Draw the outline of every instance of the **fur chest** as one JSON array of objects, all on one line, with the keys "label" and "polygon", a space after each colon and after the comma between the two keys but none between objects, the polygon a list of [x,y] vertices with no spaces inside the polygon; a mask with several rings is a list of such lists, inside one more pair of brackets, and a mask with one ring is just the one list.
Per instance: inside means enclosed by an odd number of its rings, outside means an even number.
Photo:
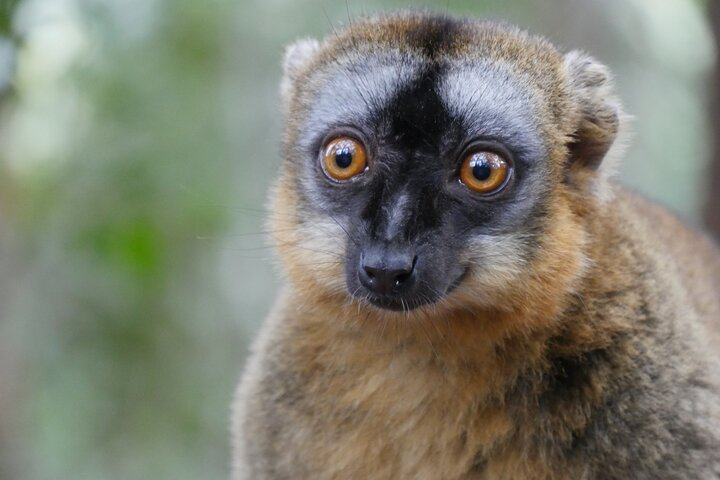
[{"label": "fur chest", "polygon": [[515,407],[507,404],[502,393],[517,372],[479,345],[472,353],[474,358],[449,355],[459,347],[428,334],[425,339],[396,336],[394,342],[369,341],[350,335],[339,335],[331,341],[314,343],[309,335],[293,349],[293,371],[295,394],[290,404],[278,406],[294,427],[285,440],[290,463],[307,465],[309,477],[327,479],[344,478],[411,479],[547,478],[549,466],[539,460],[543,456],[531,454],[538,451],[530,445],[533,426],[527,423],[528,415],[518,415]]}]

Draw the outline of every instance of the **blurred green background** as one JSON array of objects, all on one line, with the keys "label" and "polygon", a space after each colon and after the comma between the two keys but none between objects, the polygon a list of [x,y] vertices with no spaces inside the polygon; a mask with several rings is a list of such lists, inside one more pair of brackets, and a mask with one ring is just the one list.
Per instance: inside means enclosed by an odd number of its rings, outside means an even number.
[{"label": "blurred green background", "polygon": [[229,405],[250,342],[271,302],[278,280],[262,231],[265,192],[278,167],[281,120],[277,90],[283,46],[301,36],[321,36],[359,15],[403,6],[510,20],[549,37],[563,48],[583,48],[611,66],[628,111],[635,116],[635,136],[620,173],[623,180],[675,210],[691,222],[698,223],[707,188],[706,173],[712,144],[707,110],[710,76],[717,56],[705,2],[689,0],[412,1],[168,0],[0,0],[0,480],[110,479],[223,479],[229,472]]}]

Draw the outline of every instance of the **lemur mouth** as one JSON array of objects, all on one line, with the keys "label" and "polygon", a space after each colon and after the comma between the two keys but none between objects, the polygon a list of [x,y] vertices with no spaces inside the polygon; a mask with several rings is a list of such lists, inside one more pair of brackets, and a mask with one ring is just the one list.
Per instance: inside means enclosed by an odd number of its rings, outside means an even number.
[{"label": "lemur mouth", "polygon": [[405,311],[405,312],[413,310],[425,304],[432,303],[428,301],[422,301],[418,298],[409,299],[388,297],[368,297],[367,299],[372,305],[381,309],[393,311]]},{"label": "lemur mouth", "polygon": [[431,305],[441,302],[445,297],[462,283],[467,274],[467,268],[465,268],[461,274],[446,288],[444,294],[432,288],[426,282],[420,282],[421,285],[424,284],[428,287],[426,293],[417,292],[412,295],[403,296],[401,295],[370,295],[365,298],[370,304],[380,309],[398,312],[408,312],[419,308],[426,305]]}]

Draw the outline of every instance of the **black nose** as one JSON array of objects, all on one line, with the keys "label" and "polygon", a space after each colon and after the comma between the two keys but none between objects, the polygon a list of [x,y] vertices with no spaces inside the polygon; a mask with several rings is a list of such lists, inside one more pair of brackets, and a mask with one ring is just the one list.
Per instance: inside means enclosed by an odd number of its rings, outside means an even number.
[{"label": "black nose", "polygon": [[364,253],[361,257],[358,275],[361,284],[372,292],[381,295],[399,294],[406,290],[414,283],[417,258],[413,253],[394,251],[376,251],[372,250]]}]

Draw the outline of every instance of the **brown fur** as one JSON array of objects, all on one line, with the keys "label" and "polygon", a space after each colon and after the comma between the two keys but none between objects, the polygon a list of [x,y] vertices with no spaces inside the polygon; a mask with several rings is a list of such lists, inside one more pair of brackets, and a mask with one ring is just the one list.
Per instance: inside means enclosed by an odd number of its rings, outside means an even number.
[{"label": "brown fur", "polygon": [[[581,54],[569,60],[544,41],[511,28],[468,22],[459,40],[442,50],[442,55],[460,59],[480,57],[506,62],[535,96],[550,154],[554,189],[546,201],[547,212],[538,251],[519,274],[471,275],[443,301],[406,314],[386,312],[349,299],[343,287],[342,245],[328,244],[326,230],[337,228],[331,222],[308,218],[294,183],[292,164],[272,193],[271,222],[288,282],[256,345],[238,393],[235,418],[237,478],[388,479],[517,479],[682,477],[690,473],[720,472],[720,460],[702,450],[720,444],[719,385],[712,369],[720,366],[720,254],[710,242],[652,204],[605,181],[595,169],[615,138],[621,116],[618,103],[606,92],[607,73]],[[360,22],[322,44],[309,45],[313,57],[293,66],[284,89],[288,100],[289,144],[300,134],[295,123],[311,97],[299,86],[312,84],[312,73],[345,51],[361,52],[380,48],[413,50],[407,39],[425,19],[421,14]],[[694,431],[680,405],[686,398],[707,422],[707,430]],[[664,432],[697,442],[685,452],[671,451]],[[567,155],[575,162],[567,174]],[[604,195],[589,194],[600,188]]]}]

